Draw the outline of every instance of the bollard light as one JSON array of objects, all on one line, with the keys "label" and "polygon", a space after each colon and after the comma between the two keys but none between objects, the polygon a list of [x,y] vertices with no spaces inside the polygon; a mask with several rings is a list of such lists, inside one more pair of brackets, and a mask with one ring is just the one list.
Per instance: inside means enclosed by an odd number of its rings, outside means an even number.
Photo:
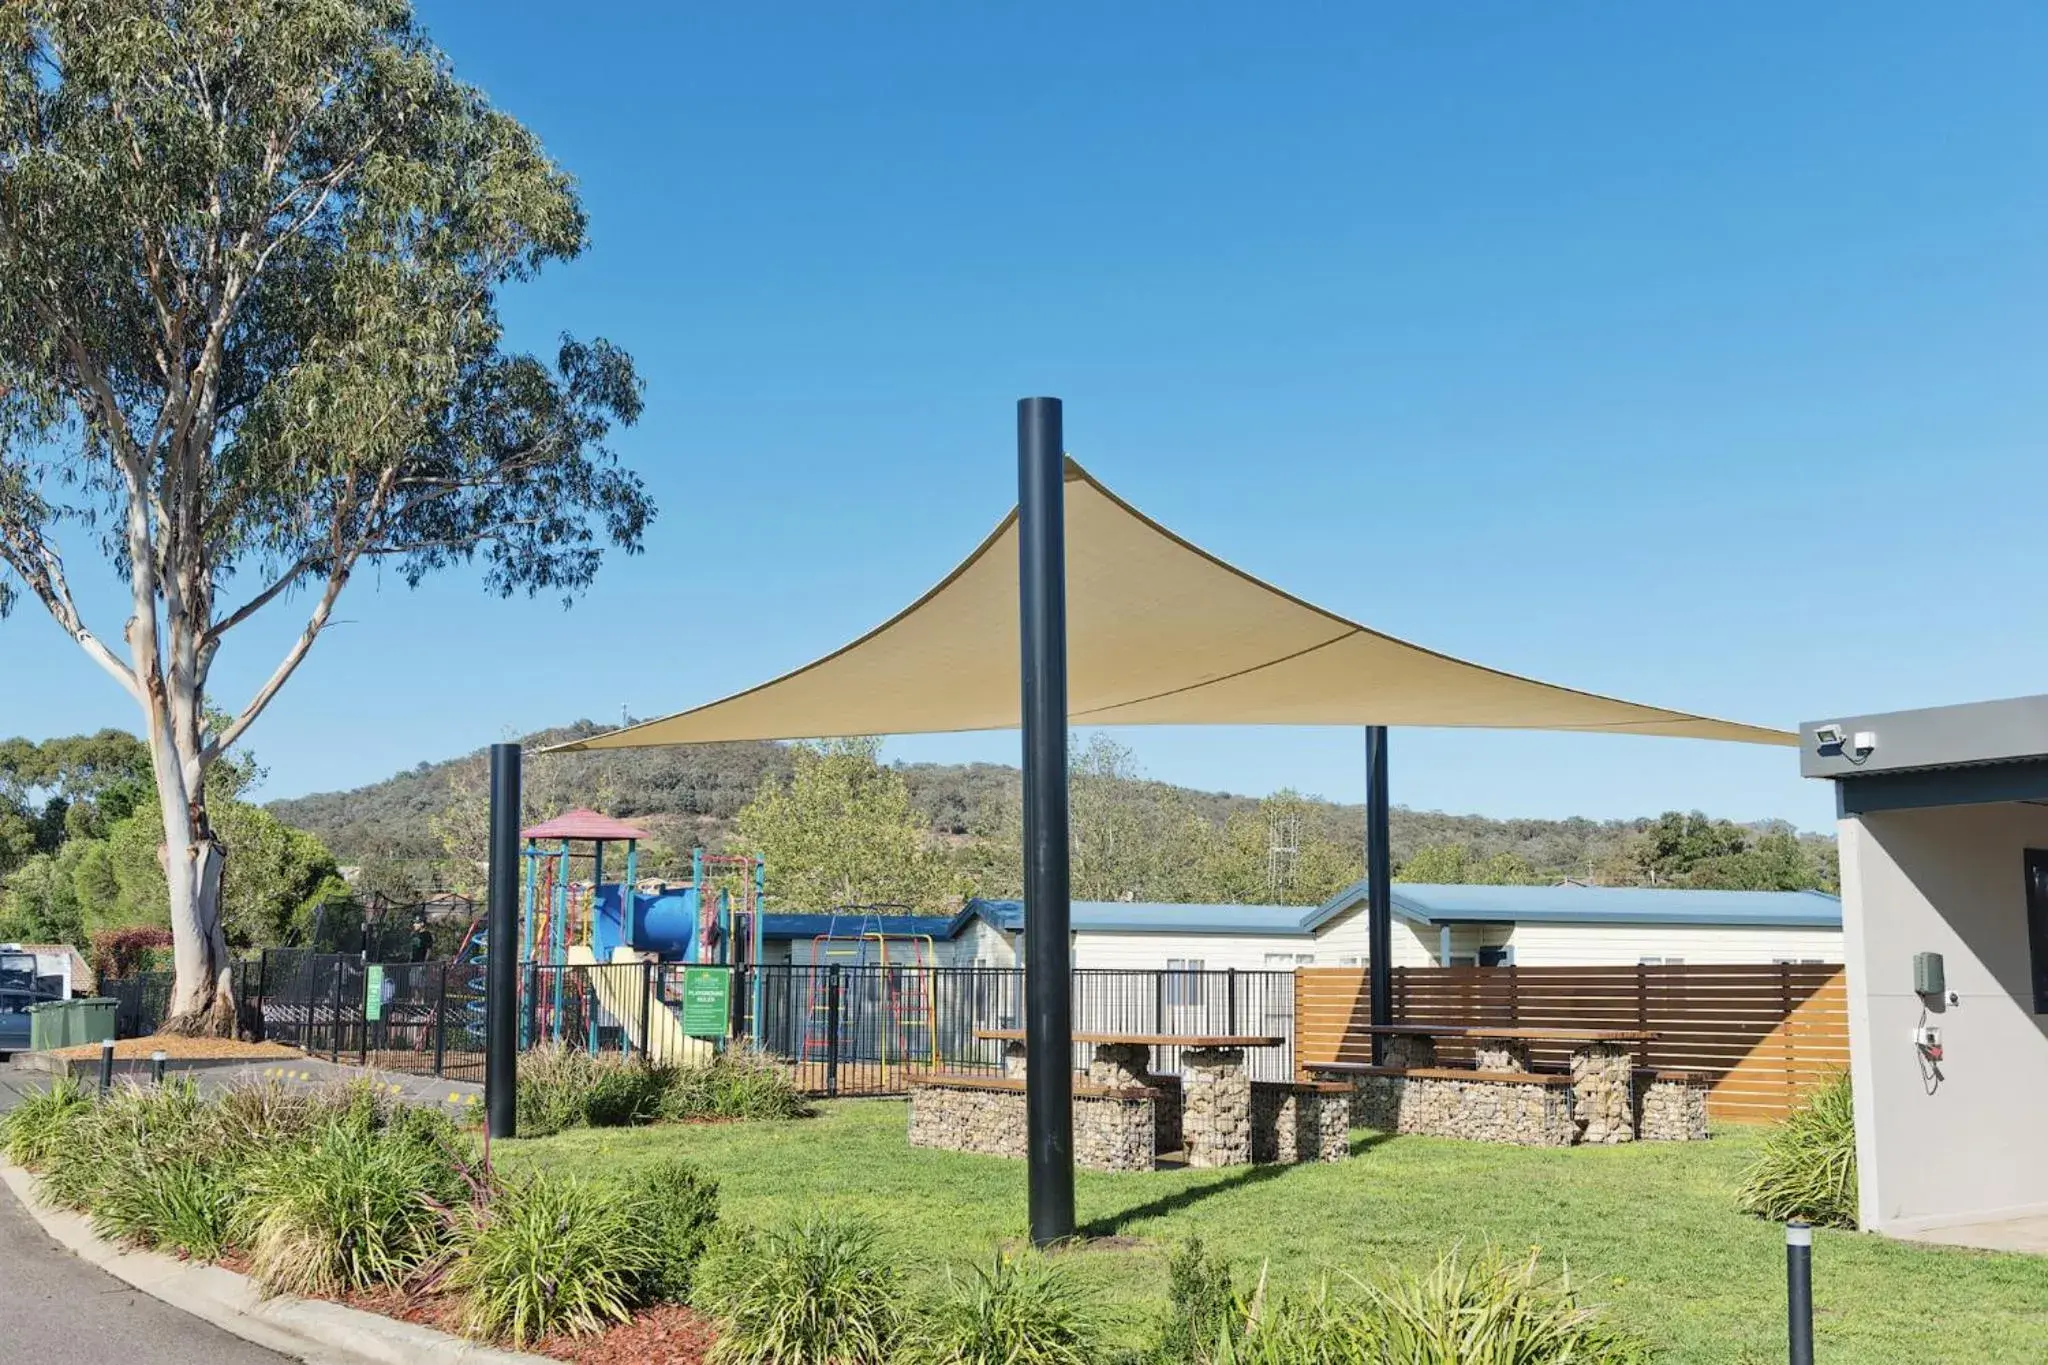
[{"label": "bollard light", "polygon": [[159,1048],[153,1052],[151,1058],[151,1075],[153,1083],[160,1086],[165,1081],[167,1066],[167,1053]]},{"label": "bollard light", "polygon": [[104,1096],[110,1091],[114,1074],[115,1042],[111,1039],[103,1039],[101,1045],[101,1053],[99,1075],[99,1093]]},{"label": "bollard light", "polygon": [[1796,1219],[1786,1225],[1789,1365],[1813,1365],[1813,1318],[1811,1264],[1812,1230],[1808,1223]]}]

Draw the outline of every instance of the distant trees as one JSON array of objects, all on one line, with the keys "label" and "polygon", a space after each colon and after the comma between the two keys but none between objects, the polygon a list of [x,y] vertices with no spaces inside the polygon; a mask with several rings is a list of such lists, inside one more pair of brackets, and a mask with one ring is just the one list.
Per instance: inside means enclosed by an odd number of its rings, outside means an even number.
[{"label": "distant trees", "polygon": [[1771,890],[1839,889],[1839,870],[1833,841],[1811,837],[1802,839],[1790,826],[1779,821],[1756,830],[1694,812],[1667,812],[1624,843],[1602,867],[1602,879],[1613,884],[1687,886],[1714,889]]},{"label": "distant trees", "polygon": [[[1098,733],[1077,745],[1070,759],[1071,894],[1078,900],[1162,902],[1318,903],[1362,875],[1362,853],[1332,836],[1327,805],[1285,790],[1254,805],[1243,801],[1220,822],[1208,817],[1187,790],[1145,778],[1129,749]],[[969,843],[955,857],[978,895],[1007,897],[1021,896],[1022,842],[1019,780],[1013,770],[1009,781],[985,802]]]},{"label": "distant trees", "polygon": [[769,777],[754,800],[738,813],[732,848],[765,856],[772,875],[770,891],[776,907],[794,911],[822,910],[843,905],[898,903],[928,912],[941,911],[956,899],[956,874],[928,832],[926,820],[912,807],[902,775],[880,764],[878,739],[854,738],[793,746],[794,769],[787,780]]},{"label": "distant trees", "polygon": [[1220,828],[1201,831],[1202,854],[1198,865],[1199,899],[1241,904],[1319,904],[1364,876],[1362,839],[1337,837],[1326,815],[1328,805],[1285,788],[1259,802],[1256,808],[1232,812]]},{"label": "distant trees", "polygon": [[1432,844],[1419,848],[1395,869],[1395,881],[1432,884],[1527,885],[1546,881],[1523,859],[1513,853],[1501,852],[1482,858],[1464,844]]},{"label": "distant trees", "polygon": [[[1263,799],[1187,789],[1148,778],[1129,750],[1099,734],[1076,746],[1071,758],[1075,894],[1086,899],[1313,904],[1362,877],[1363,809],[1283,790]],[[1628,820],[1497,819],[1396,807],[1391,814],[1395,875],[1408,881],[1519,883],[1577,879],[1611,885],[1684,885],[1759,889],[1837,886],[1833,840],[1784,825],[1745,826],[1691,812]],[[738,815],[769,783],[785,785],[804,747],[764,742],[542,755],[536,749],[603,728],[583,722],[527,737],[526,814],[537,820],[583,804],[646,827],[654,837],[640,848],[639,866],[647,875],[683,876],[692,846],[724,847]],[[317,832],[344,861],[361,866],[357,887],[480,889],[486,813],[485,756],[479,753],[416,767],[368,788],[277,802],[270,809],[286,822]],[[962,893],[1011,898],[1021,894],[1020,777],[1015,767],[980,763],[894,765],[925,845],[947,859]],[[778,860],[770,859],[771,892],[783,879]]]},{"label": "distant trees", "polygon": [[[120,730],[105,730],[93,735],[58,738],[38,743],[19,738],[0,742],[0,898],[0,939],[67,942],[83,948],[97,930],[169,926],[168,890],[162,862],[163,825],[152,796],[149,753],[141,740]],[[280,942],[319,899],[346,894],[334,859],[316,836],[294,829],[238,797],[261,775],[252,758],[242,754],[216,767],[215,834],[236,856],[221,885],[221,907],[226,935],[235,948]],[[24,853],[5,833],[31,827],[38,836]]]}]

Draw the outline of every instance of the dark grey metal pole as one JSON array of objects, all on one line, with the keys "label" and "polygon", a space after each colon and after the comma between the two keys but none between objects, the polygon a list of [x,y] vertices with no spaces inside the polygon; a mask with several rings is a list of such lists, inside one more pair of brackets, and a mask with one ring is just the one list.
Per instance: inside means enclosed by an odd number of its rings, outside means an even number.
[{"label": "dark grey metal pole", "polygon": [[104,1097],[110,1092],[114,1074],[115,1051],[116,1045],[114,1039],[104,1039],[101,1043],[101,1051],[98,1078],[98,1090],[100,1095]]},{"label": "dark grey metal pole", "polygon": [[1788,1223],[1786,1229],[1787,1251],[1789,1365],[1813,1365],[1813,1315],[1811,1269],[1812,1230],[1808,1223],[1796,1220]]},{"label": "dark grey metal pole", "polygon": [[842,1010],[842,969],[840,964],[834,963],[827,970],[827,1022],[825,1086],[827,1097],[836,1097],[838,1093],[838,1075]]},{"label": "dark grey metal pole", "polygon": [[515,742],[491,745],[491,787],[486,956],[486,1091],[487,1133],[493,1138],[512,1138],[516,1133],[518,925],[521,791],[521,746]]},{"label": "dark grey metal pole", "polygon": [[1075,1231],[1070,958],[1070,896],[1064,510],[1063,407],[1057,398],[1021,399],[1018,406],[1019,544],[1022,711],[1024,897],[1026,909],[1026,1034],[1029,1221],[1032,1241],[1041,1247],[1073,1237]]},{"label": "dark grey metal pole", "polygon": [[[1382,1028],[1392,1023],[1392,974],[1390,816],[1387,764],[1387,726],[1369,726],[1366,733],[1367,799],[1366,842],[1371,1023]],[[1374,1033],[1372,1054],[1376,1065],[1383,1058],[1385,1035]]]}]

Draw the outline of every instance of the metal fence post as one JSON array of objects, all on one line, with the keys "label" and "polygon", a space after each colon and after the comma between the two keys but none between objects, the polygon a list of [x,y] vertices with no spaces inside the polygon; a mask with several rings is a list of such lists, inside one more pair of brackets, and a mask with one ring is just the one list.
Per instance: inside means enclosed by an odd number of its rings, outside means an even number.
[{"label": "metal fence post", "polygon": [[643,972],[639,1035],[643,1059],[651,1060],[651,1012],[652,998],[657,985],[658,965],[651,962],[642,962]]},{"label": "metal fence post", "polygon": [[1789,1360],[1791,1365],[1813,1365],[1813,1316],[1811,1270],[1812,1229],[1807,1222],[1795,1220],[1786,1224]]},{"label": "metal fence post", "polygon": [[537,965],[529,960],[525,969],[524,1021],[521,1036],[522,1048],[538,1043],[538,1016],[539,970]]},{"label": "metal fence post", "polygon": [[330,1021],[331,1025],[330,1040],[331,1061],[338,1064],[341,1033],[341,1011],[343,966],[345,959],[337,954],[332,964],[334,975],[334,987]]},{"label": "metal fence post", "polygon": [[826,1094],[830,1097],[836,1097],[838,1090],[838,1069],[839,1065],[842,973],[841,965],[835,963],[828,967],[827,984]]},{"label": "metal fence post", "polygon": [[1238,973],[1235,967],[1227,968],[1226,991],[1226,1034],[1234,1036],[1238,1034],[1238,1014],[1237,991]]},{"label": "metal fence post", "polygon": [[434,1014],[435,1027],[433,1073],[437,1078],[445,1076],[445,1041],[447,1006],[448,964],[443,962],[437,965],[438,984]]}]

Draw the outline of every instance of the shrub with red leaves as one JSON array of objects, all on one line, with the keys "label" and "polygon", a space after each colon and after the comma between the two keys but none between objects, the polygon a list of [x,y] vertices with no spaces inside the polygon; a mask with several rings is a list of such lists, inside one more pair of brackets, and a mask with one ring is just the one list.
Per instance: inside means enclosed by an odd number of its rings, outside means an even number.
[{"label": "shrub with red leaves", "polygon": [[129,927],[95,931],[91,936],[90,963],[96,975],[103,980],[125,978],[143,970],[152,950],[167,949],[173,945],[172,932],[166,927]]}]

